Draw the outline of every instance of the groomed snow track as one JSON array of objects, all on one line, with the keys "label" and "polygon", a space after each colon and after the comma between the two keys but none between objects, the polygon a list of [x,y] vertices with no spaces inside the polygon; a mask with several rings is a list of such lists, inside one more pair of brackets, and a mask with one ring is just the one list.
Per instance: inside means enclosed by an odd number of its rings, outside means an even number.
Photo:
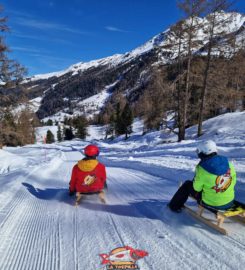
[{"label": "groomed snow track", "polygon": [[[107,165],[108,180],[107,205],[102,205],[96,195],[86,197],[78,207],[74,207],[74,200],[68,196],[67,189],[72,167],[80,155],[77,151],[46,148],[45,159],[40,163],[0,176],[2,187],[0,193],[0,270],[68,270],[72,269],[83,270],[106,269],[101,263],[100,253],[108,253],[115,248],[128,245],[134,248],[147,251],[149,255],[137,262],[141,270],[188,269],[244,269],[245,261],[245,227],[237,223],[231,223],[225,224],[231,232],[229,236],[224,236],[191,218],[187,213],[176,214],[169,211],[166,205],[177,185],[170,177],[166,178],[158,177],[151,173],[144,172],[138,168],[127,168],[111,167],[109,161]],[[33,155],[37,157],[38,150],[36,147]]]}]

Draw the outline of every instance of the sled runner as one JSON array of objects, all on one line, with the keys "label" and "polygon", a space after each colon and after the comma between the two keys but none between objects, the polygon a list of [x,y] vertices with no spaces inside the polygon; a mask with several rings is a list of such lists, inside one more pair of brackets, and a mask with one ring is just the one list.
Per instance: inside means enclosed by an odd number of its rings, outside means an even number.
[{"label": "sled runner", "polygon": [[76,205],[77,207],[80,203],[82,199],[83,198],[87,195],[91,195],[98,194],[100,201],[104,204],[106,204],[105,196],[105,192],[103,191],[99,191],[101,192],[84,193],[77,192],[76,195],[75,207]]},{"label": "sled runner", "polygon": [[[226,218],[231,218],[239,222],[245,223],[245,204],[242,203],[237,201],[234,201],[234,205],[230,208],[228,209],[223,211],[215,209],[214,208],[205,206],[200,204],[197,211],[196,211],[185,205],[184,207],[189,214],[198,220],[202,222],[212,228],[225,235],[229,234],[227,232],[222,226]],[[208,210],[208,211],[213,213],[214,214],[216,219],[214,221],[203,216],[204,210]]]}]

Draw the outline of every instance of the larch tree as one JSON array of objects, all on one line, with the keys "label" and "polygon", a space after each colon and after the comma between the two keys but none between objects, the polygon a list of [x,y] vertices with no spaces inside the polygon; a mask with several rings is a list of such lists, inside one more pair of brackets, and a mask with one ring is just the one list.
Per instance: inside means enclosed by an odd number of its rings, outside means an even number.
[{"label": "larch tree", "polygon": [[[18,121],[22,118],[21,115],[14,115],[15,122],[10,121],[6,121],[6,115],[13,114],[12,109],[22,102],[20,98],[16,97],[16,95],[12,94],[11,90],[15,88],[21,88],[20,82],[22,81],[23,77],[26,73],[26,69],[16,61],[9,58],[10,49],[8,47],[5,42],[5,33],[9,31],[7,24],[7,18],[2,15],[3,9],[0,5],[0,70],[0,121],[0,147],[3,145],[8,145],[10,144],[14,146],[23,144],[22,136],[19,132],[19,125]],[[30,130],[31,135],[26,137],[25,140],[29,137],[28,143],[33,142],[32,131],[34,130]]]},{"label": "larch tree", "polygon": [[191,80],[191,69],[193,57],[193,54],[198,47],[198,31],[202,26],[202,20],[198,17],[205,12],[206,6],[206,0],[183,0],[178,2],[179,9],[185,14],[185,18],[181,20],[174,26],[170,28],[172,35],[168,36],[169,41],[167,44],[168,49],[170,52],[170,57],[176,65],[177,71],[175,82],[177,94],[178,103],[177,107],[178,115],[178,141],[185,140],[185,129],[188,123],[187,119],[187,115],[189,107],[190,92]]},{"label": "larch tree", "polygon": [[203,79],[203,84],[201,89],[200,104],[198,122],[198,128],[197,135],[200,136],[203,134],[202,129],[202,125],[204,117],[204,113],[207,93],[208,89],[208,83],[210,68],[212,57],[212,52],[217,43],[217,39],[222,33],[222,27],[225,23],[229,23],[229,18],[222,18],[223,11],[225,11],[229,8],[230,4],[228,0],[208,0],[209,7],[207,19],[207,37],[208,35],[207,50],[206,62]]}]

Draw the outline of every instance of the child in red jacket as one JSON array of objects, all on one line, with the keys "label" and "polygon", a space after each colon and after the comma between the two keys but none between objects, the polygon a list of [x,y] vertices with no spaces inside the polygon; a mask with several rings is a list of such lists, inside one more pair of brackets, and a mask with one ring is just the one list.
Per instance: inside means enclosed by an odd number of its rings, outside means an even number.
[{"label": "child in red jacket", "polygon": [[106,174],[105,167],[102,163],[98,162],[97,157],[99,154],[99,148],[95,145],[87,145],[84,150],[85,158],[79,161],[73,168],[72,173],[69,190],[70,192],[70,196],[72,196],[76,193],[76,206],[80,201],[84,194],[94,194],[98,193],[100,198],[101,202],[105,203],[105,194],[103,189],[106,185]]}]

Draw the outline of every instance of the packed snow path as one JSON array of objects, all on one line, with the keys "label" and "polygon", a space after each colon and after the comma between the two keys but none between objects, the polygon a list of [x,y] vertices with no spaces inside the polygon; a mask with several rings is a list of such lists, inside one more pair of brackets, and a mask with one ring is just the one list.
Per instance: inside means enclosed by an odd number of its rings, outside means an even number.
[{"label": "packed snow path", "polygon": [[[108,253],[115,248],[128,245],[136,249],[141,249],[147,251],[149,255],[138,261],[139,269],[150,270],[179,269],[244,269],[245,261],[245,227],[237,223],[225,224],[231,232],[229,236],[224,236],[193,219],[184,212],[180,214],[176,214],[169,211],[166,206],[177,186],[177,172],[172,168],[166,169],[163,173],[166,177],[161,177],[152,169],[143,169],[138,166],[124,164],[124,168],[119,168],[113,160],[118,153],[111,154],[111,160],[104,157],[104,161],[107,166],[108,182],[107,205],[102,205],[96,195],[86,197],[78,207],[74,207],[74,198],[69,198],[67,190],[72,166],[83,156],[72,147],[53,147],[47,148],[27,147],[11,151],[22,157],[28,157],[27,165],[20,169],[8,172],[0,176],[1,187],[0,196],[0,270],[7,270],[55,270],[83,270],[106,269],[101,263],[100,253]],[[178,156],[172,155],[172,160],[183,162]],[[186,160],[186,166],[192,167],[192,160]]]}]

